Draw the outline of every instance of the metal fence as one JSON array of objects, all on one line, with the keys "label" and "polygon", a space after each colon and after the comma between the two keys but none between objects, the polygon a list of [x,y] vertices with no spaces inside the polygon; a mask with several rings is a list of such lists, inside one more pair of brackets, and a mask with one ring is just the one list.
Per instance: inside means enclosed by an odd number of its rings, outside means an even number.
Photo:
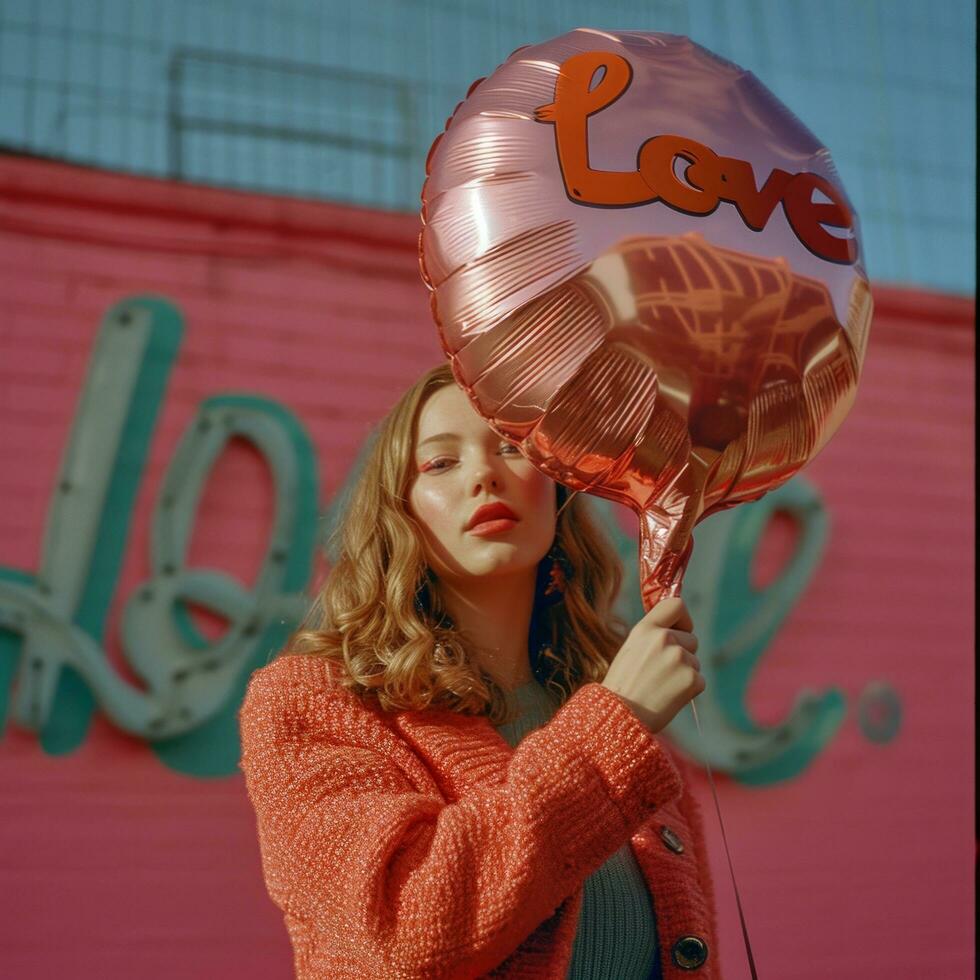
[{"label": "metal fence", "polygon": [[823,0],[566,0],[529,4],[516,0],[362,0],[167,0],[0,0],[0,147],[116,170],[265,192],[336,200],[389,210],[416,211],[428,147],[474,79],[492,72],[515,48],[583,25],[682,33],[752,70],[828,145],[862,220],[869,271],[875,279],[974,292],[975,14],[968,0]]}]

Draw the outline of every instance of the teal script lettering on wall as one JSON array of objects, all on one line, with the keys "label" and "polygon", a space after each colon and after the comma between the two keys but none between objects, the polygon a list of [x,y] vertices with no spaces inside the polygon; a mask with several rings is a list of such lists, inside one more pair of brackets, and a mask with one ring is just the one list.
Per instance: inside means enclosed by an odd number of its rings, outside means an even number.
[{"label": "teal script lettering on wall", "polygon": [[[12,690],[14,721],[37,732],[45,752],[64,755],[82,744],[97,703],[117,727],[145,738],[165,766],[198,778],[235,774],[239,757],[237,713],[250,674],[278,649],[309,608],[308,586],[317,547],[330,551],[330,540],[376,432],[371,434],[332,502],[319,517],[316,450],[300,422],[284,405],[248,394],[220,394],[205,400],[185,432],[163,478],[152,517],[151,576],[126,599],[121,626],[121,650],[146,690],[128,684],[109,663],[102,645],[107,612],[116,588],[133,506],[154,425],[183,331],[179,312],[162,298],[140,297],[120,303],[105,317],[95,346],[46,523],[42,556],[37,574],[0,566],[0,725]],[[799,477],[759,500],[715,515],[699,526],[683,594],[696,623],[707,690],[697,700],[704,735],[698,734],[690,710],[678,713],[667,731],[686,753],[749,785],[765,785],[798,776],[832,740],[846,712],[842,691],[802,692],[788,718],[778,726],[760,726],[749,717],[744,696],[757,664],[814,573],[826,539],[828,518],[815,489]],[[273,473],[276,497],[273,527],[255,585],[250,589],[220,569],[186,568],[187,550],[202,490],[218,457],[235,436],[250,440]],[[616,547],[625,575],[617,611],[630,624],[642,618],[635,539],[621,528],[614,504],[590,497],[587,504]],[[767,523],[776,511],[788,512],[801,526],[795,552],[771,584],[755,591],[749,573]],[[200,634],[188,612],[189,603],[219,615],[228,627],[214,642]],[[877,739],[894,738],[901,707],[893,691],[886,733]]]},{"label": "teal script lettering on wall", "polygon": [[[136,493],[159,408],[182,334],[182,317],[172,305],[157,297],[139,297],[116,305],[101,325],[48,515],[39,570],[35,577],[19,569],[0,567],[0,722],[5,717],[8,692],[14,690],[13,719],[38,733],[44,750],[55,755],[73,751],[84,740],[96,702],[117,727],[148,739],[154,752],[171,768],[196,776],[223,776],[236,771],[239,756],[236,712],[252,669],[265,663],[303,612],[315,545],[318,495],[315,454],[307,434],[295,416],[279,404],[247,394],[224,394],[205,400],[180,443],[164,477],[152,520],[151,577],[128,598],[122,619],[122,653],[147,689],[140,690],[123,679],[107,660],[102,644],[107,611],[116,587]],[[255,586],[248,589],[221,570],[184,567],[199,497],[212,465],[232,437],[249,439],[272,470],[277,498],[273,528]],[[213,643],[199,633],[186,609],[188,602],[215,613],[228,623],[224,634]]]}]

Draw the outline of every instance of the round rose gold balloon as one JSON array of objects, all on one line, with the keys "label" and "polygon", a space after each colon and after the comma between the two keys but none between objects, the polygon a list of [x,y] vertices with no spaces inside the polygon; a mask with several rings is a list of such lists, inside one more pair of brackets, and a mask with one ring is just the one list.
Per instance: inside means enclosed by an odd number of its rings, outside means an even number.
[{"label": "round rose gold balloon", "polygon": [[853,404],[867,341],[872,304],[860,253],[857,219],[825,148],[755,77],[681,36],[580,29],[541,44],[520,48],[488,78],[476,81],[430,149],[423,188],[420,263],[443,348],[476,410],[543,472],[575,490],[588,491],[630,506],[639,514],[642,595],[646,607],[680,591],[695,524],[707,515],[758,497],[787,481],[823,448]]}]

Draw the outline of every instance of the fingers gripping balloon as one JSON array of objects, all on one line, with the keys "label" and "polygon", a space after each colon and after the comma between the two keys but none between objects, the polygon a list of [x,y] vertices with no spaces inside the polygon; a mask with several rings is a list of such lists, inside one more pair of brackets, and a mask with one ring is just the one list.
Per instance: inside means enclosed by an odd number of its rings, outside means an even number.
[{"label": "fingers gripping balloon", "polygon": [[640,575],[645,608],[680,590],[696,523],[705,516],[760,496],[790,479],[825,445],[853,404],[866,346],[872,303],[860,256],[856,217],[825,148],[755,77],[680,36],[580,29],[539,45],[521,47],[488,78],[476,81],[430,149],[423,191],[419,262],[442,343],[458,382],[482,416],[542,471],[576,491],[588,491],[633,507],[640,517]]}]

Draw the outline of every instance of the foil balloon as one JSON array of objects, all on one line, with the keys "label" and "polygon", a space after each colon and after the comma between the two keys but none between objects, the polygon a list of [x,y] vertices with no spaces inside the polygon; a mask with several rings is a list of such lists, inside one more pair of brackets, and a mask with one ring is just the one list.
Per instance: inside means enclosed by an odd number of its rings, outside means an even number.
[{"label": "foil balloon", "polygon": [[752,75],[682,36],[578,29],[543,43],[518,48],[491,76],[475,82],[429,150],[422,196],[420,266],[443,347],[458,383],[490,426],[557,482],[629,505],[639,516],[641,590],[645,607],[680,591],[695,524],[714,512],[757,498],[787,481],[818,453],[842,422],[855,398],[867,342],[872,305],[860,247],[857,218],[827,151],[807,128]]}]

